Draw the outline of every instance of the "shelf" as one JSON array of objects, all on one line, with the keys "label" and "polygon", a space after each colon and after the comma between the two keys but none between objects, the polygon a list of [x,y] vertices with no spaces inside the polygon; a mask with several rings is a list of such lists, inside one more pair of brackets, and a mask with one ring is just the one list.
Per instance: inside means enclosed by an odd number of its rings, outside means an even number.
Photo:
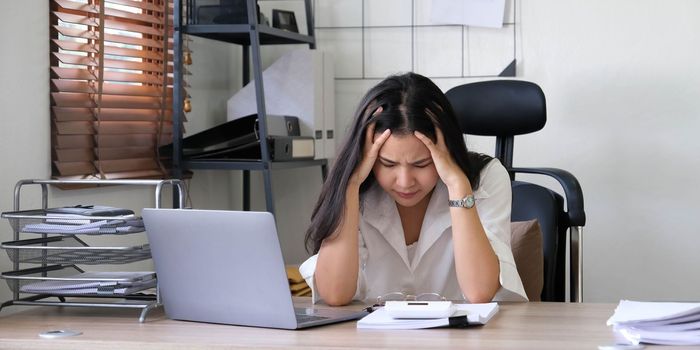
[{"label": "shelf", "polygon": [[[197,24],[193,19],[192,13],[188,13],[179,0],[174,3],[174,26],[175,32],[173,38],[174,60],[179,66],[174,67],[173,83],[175,94],[173,100],[173,111],[183,111],[183,100],[180,92],[183,85],[182,34],[204,38],[242,46],[242,74],[244,86],[253,81],[263,82],[263,70],[260,47],[266,45],[280,45],[295,44],[308,45],[310,49],[314,49],[316,44],[313,19],[312,0],[303,0],[306,20],[306,35],[271,27],[269,24],[261,24],[253,22],[234,24],[209,24],[211,22],[199,22],[208,24]],[[181,142],[173,142],[173,172],[177,178],[182,176],[183,171],[198,170],[243,170],[243,210],[250,210],[250,171],[262,171],[267,212],[274,213],[271,178],[271,170],[320,166],[323,181],[327,175],[327,160],[274,161],[257,159],[188,159],[183,155],[181,121],[185,112],[173,113],[173,136]],[[258,115],[266,115],[264,91],[261,84],[254,84],[254,94]],[[260,145],[260,155],[269,154],[268,148],[263,141]],[[247,10],[255,6],[256,0],[245,0]],[[263,131],[258,139],[265,140],[268,135]]]},{"label": "shelf", "polygon": [[[250,38],[250,34],[256,30],[256,27],[248,24],[234,24],[198,25],[191,24],[182,27],[182,33],[215,40],[242,45],[251,45]],[[291,32],[263,25],[257,25],[257,31],[259,34],[261,45],[300,44],[315,44],[315,38],[312,36]]]},{"label": "shelf", "polygon": [[[188,161],[184,161],[184,167],[189,169],[216,170],[266,170],[265,163],[259,160],[243,161],[221,160],[190,160]],[[304,160],[294,161],[272,162],[269,163],[270,169],[285,169],[305,167],[316,166],[327,166],[327,159],[320,159],[318,160]]]}]

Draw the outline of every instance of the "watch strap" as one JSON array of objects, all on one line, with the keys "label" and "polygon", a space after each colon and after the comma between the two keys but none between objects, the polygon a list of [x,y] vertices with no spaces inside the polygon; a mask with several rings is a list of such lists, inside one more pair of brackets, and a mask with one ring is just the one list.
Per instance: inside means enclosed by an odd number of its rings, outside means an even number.
[{"label": "watch strap", "polygon": [[455,200],[448,200],[448,205],[449,207],[453,207],[472,208],[475,204],[475,200],[473,194],[470,194],[465,197],[461,199]]}]

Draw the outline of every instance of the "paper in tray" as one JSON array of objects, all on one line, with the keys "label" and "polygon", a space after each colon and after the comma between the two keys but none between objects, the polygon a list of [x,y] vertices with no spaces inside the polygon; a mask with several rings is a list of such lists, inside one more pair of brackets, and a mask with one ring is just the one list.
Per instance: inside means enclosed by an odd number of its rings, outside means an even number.
[{"label": "paper in tray", "polygon": [[86,216],[113,216],[134,215],[133,211],[128,209],[105,206],[93,205],[75,205],[77,206],[72,206],[53,208],[49,208],[45,210],[47,214],[68,214]]},{"label": "paper in tray", "polygon": [[85,295],[89,294],[108,295],[128,295],[143,290],[155,287],[156,283],[155,274],[152,272],[86,272],[70,276],[60,280],[50,280],[27,284],[21,287],[20,291],[26,293],[60,295]]}]

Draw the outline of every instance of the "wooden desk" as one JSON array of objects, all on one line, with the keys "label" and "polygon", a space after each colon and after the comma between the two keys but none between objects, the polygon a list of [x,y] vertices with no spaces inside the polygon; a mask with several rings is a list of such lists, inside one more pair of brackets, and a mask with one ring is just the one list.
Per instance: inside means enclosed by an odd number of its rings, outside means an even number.
[{"label": "wooden desk", "polygon": [[[243,348],[280,348],[319,349],[342,348],[401,349],[414,348],[447,349],[460,348],[483,349],[597,349],[598,345],[611,345],[614,339],[612,331],[605,323],[614,310],[614,304],[525,303],[501,305],[500,311],[485,326],[465,329],[390,330],[357,330],[354,321],[297,331],[280,330],[175,321],[167,319],[161,311],[152,312],[146,323],[138,324],[136,311],[87,308],[34,307],[14,314],[0,313],[0,349],[140,349],[220,349]],[[84,332],[80,336],[58,339],[44,339],[37,337],[40,332],[57,329],[70,329]],[[652,346],[646,348],[662,348]]]}]

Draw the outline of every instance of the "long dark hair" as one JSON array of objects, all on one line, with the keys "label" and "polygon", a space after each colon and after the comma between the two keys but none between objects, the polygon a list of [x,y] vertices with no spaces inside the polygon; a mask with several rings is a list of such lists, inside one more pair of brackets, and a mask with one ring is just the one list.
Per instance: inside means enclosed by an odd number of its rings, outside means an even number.
[{"label": "long dark hair", "polygon": [[[390,76],[368,91],[357,108],[353,122],[339,151],[335,162],[323,186],[317,203],[312,213],[311,224],[306,233],[305,241],[307,249],[312,248],[314,254],[319,251],[322,241],[336,230],[342,219],[345,207],[346,191],[350,176],[361,160],[367,125],[375,122],[375,134],[390,128],[392,135],[406,135],[418,130],[436,143],[436,127],[440,128],[444,136],[445,143],[451,155],[465,173],[474,189],[478,188],[480,171],[491,158],[484,155],[468,152],[459,126],[451,105],[443,93],[430,79],[415,73]],[[360,198],[376,181],[371,172],[360,188]],[[374,113],[378,107],[382,107],[381,113]]]}]

